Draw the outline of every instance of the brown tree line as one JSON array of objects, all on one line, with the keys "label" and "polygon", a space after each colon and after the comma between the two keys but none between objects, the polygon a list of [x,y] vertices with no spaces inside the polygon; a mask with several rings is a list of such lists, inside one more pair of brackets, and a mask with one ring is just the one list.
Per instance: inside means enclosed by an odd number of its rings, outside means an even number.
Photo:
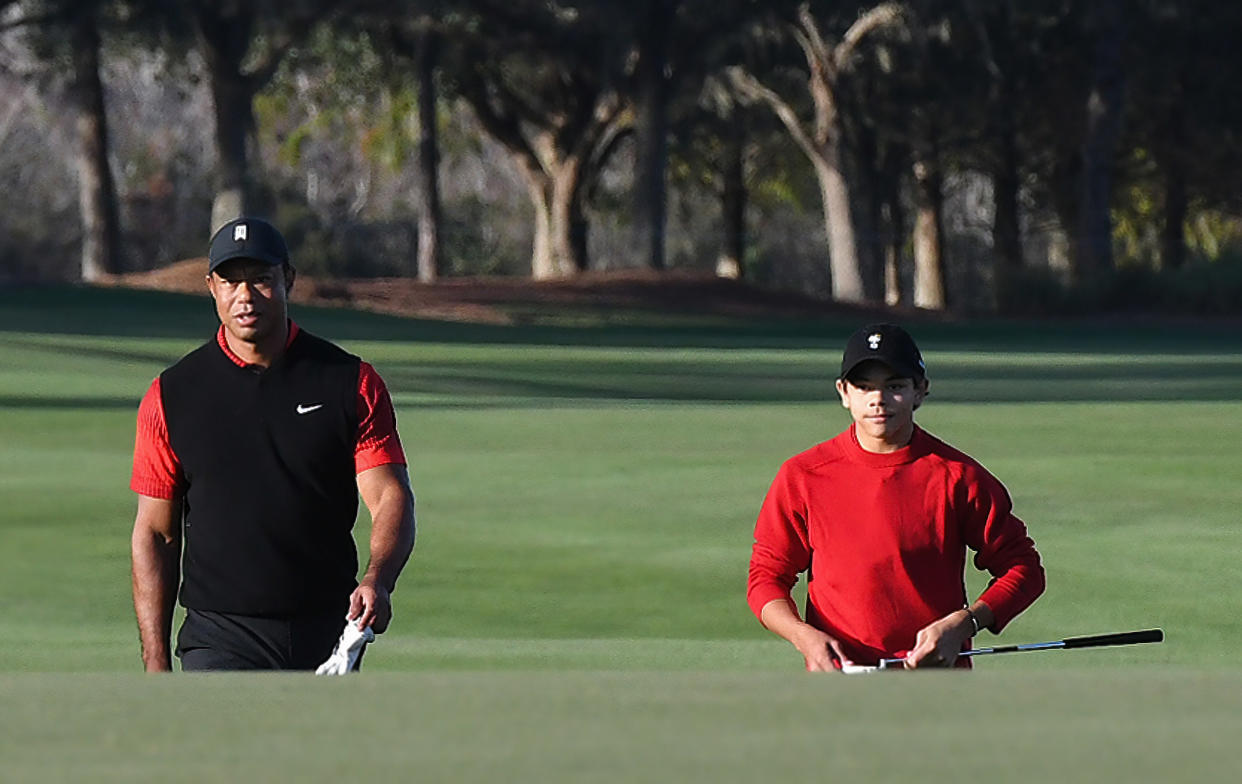
[{"label": "brown tree line", "polygon": [[[79,277],[90,282],[122,269],[138,218],[122,206],[147,158],[118,150],[111,127],[129,119],[108,104],[110,62],[168,63],[163,82],[209,95],[210,154],[193,189],[182,178],[168,189],[194,194],[192,248],[213,227],[243,213],[295,216],[295,240],[327,244],[335,227],[378,215],[414,226],[411,255],[396,268],[427,282],[466,270],[445,257],[449,238],[488,221],[485,183],[469,195],[461,172],[495,168],[499,154],[527,196],[529,259],[522,272],[543,280],[608,266],[675,267],[686,243],[715,244],[721,273],[759,278],[773,251],[756,252],[768,225],[755,215],[776,199],[805,216],[818,212],[820,228],[800,238],[820,261],[822,286],[835,300],[956,308],[964,219],[989,223],[970,272],[986,281],[986,306],[1007,309],[1045,278],[1093,292],[1127,266],[1166,271],[1239,251],[1239,109],[1231,98],[1242,61],[1234,44],[1242,30],[1242,10],[1232,2],[1140,0],[916,0],[875,3],[721,0],[550,2],[546,0],[12,0],[0,3],[0,145],[31,102],[66,108],[72,118]],[[314,154],[337,159],[342,148],[358,159],[356,178],[320,177],[308,162]],[[15,228],[0,251],[0,265],[30,251]],[[591,225],[608,219],[620,241],[601,253]],[[21,190],[28,174],[5,162],[6,191]],[[141,130],[155,138],[188,118],[174,115]],[[966,193],[970,208],[948,208]]]}]

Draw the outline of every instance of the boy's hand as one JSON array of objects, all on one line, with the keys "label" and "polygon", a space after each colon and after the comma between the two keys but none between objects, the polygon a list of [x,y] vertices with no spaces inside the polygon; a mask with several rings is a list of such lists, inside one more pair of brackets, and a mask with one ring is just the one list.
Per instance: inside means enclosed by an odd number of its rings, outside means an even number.
[{"label": "boy's hand", "polygon": [[807,672],[832,672],[839,668],[833,662],[844,663],[846,660],[840,650],[838,641],[826,633],[809,625],[805,625],[805,628],[800,630],[793,642],[797,650],[803,655]]},{"label": "boy's hand", "polygon": [[966,610],[958,610],[926,626],[917,633],[915,646],[906,657],[906,668],[911,669],[934,667],[952,667],[966,641],[972,634],[974,630],[969,614]]}]

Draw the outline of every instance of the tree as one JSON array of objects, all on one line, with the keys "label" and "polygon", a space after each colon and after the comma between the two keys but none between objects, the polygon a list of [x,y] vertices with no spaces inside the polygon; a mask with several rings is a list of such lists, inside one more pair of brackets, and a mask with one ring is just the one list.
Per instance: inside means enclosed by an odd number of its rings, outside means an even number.
[{"label": "tree", "polygon": [[667,159],[668,108],[670,97],[670,48],[679,0],[643,0],[636,6],[636,51],[635,100],[636,176],[633,190],[635,239],[637,246],[654,269],[665,268],[665,238],[667,203],[667,188],[665,178]]},{"label": "tree", "polygon": [[435,76],[443,44],[443,33],[426,2],[411,15],[396,13],[386,25],[394,51],[412,66],[417,90],[417,109],[419,124],[419,137],[416,167],[419,192],[418,207],[418,246],[416,264],[417,277],[424,282],[433,282],[440,277],[442,264],[440,248],[442,217],[438,172],[439,164],[439,147],[437,121],[437,88]]},{"label": "tree", "polygon": [[795,19],[786,26],[802,49],[809,74],[808,83],[814,116],[808,124],[800,118],[794,104],[741,68],[731,69],[730,75],[736,88],[746,97],[768,104],[812,163],[820,185],[829,250],[833,298],[845,302],[861,302],[867,299],[855,241],[850,192],[843,168],[842,141],[842,123],[838,93],[857,49],[873,31],[900,22],[902,9],[896,3],[886,3],[870,9],[850,25],[838,43],[832,44],[821,34],[820,25],[806,4],[799,7]]},{"label": "tree", "polygon": [[[1236,178],[1239,167],[1238,130],[1242,117],[1234,101],[1220,100],[1232,90],[1237,71],[1236,36],[1242,25],[1242,14],[1236,6],[1199,0],[1180,2],[1152,0],[1141,4],[1139,12],[1128,16],[1124,61],[1129,84],[1123,128],[1120,178],[1133,184],[1128,192],[1158,212],[1145,218],[1160,225],[1153,246],[1138,248],[1141,253],[1165,268],[1180,268],[1188,258],[1187,225],[1197,212],[1237,203]],[[1124,236],[1138,234],[1139,225],[1127,225],[1126,207],[1142,207],[1123,203],[1117,233]]]},{"label": "tree", "polygon": [[984,167],[991,177],[994,209],[992,243],[995,260],[997,303],[1003,303],[1010,297],[1023,264],[1021,226],[1019,209],[1022,174],[1022,156],[1020,136],[1023,84],[1033,73],[1035,66],[1029,58],[1036,49],[1028,43],[1034,38],[1029,29],[1020,30],[1019,10],[1012,0],[984,3],[968,2],[963,8],[974,31],[983,70],[987,77],[988,129],[980,149]]},{"label": "tree", "polygon": [[585,202],[587,187],[616,147],[618,140],[633,127],[627,92],[629,42],[613,36],[617,15],[626,12],[624,4],[603,3],[566,9],[528,0],[515,3],[475,3],[479,13],[454,34],[460,45],[453,73],[458,91],[470,105],[483,128],[508,150],[526,182],[535,215],[531,273],[536,280],[570,276],[588,268]]},{"label": "tree", "polygon": [[81,238],[80,277],[87,282],[94,282],[121,270],[121,229],[115,181],[109,161],[108,126],[100,69],[101,47],[101,26],[115,24],[124,3],[96,0],[73,2],[69,0],[35,0],[27,3],[3,3],[0,8],[17,7],[21,15],[4,24],[6,29],[23,29],[31,53],[57,75],[73,113],[77,144],[78,201],[82,230]]},{"label": "tree", "polygon": [[100,70],[101,43],[98,16],[101,9],[96,5],[88,8],[79,7],[70,24],[69,42],[72,53],[72,75],[68,94],[75,108],[79,150],[79,198],[83,232],[82,247],[82,280],[94,283],[109,274],[120,271],[121,230],[115,182],[109,160],[108,128]]},{"label": "tree", "polygon": [[1121,123],[1124,79],[1122,60],[1122,46],[1125,35],[1121,0],[1099,0],[1088,7],[1087,26],[1092,39],[1092,64],[1086,108],[1086,126],[1082,149],[1082,169],[1078,251],[1076,255],[1074,271],[1080,281],[1095,279],[1113,269],[1111,206],[1114,160]]},{"label": "tree", "polygon": [[262,179],[257,172],[256,126],[253,106],[255,95],[268,84],[286,54],[338,6],[337,0],[300,0],[278,4],[268,0],[174,0],[173,14],[183,2],[207,67],[215,114],[215,136],[218,159],[211,222],[212,230],[240,215],[262,211],[260,195]]}]

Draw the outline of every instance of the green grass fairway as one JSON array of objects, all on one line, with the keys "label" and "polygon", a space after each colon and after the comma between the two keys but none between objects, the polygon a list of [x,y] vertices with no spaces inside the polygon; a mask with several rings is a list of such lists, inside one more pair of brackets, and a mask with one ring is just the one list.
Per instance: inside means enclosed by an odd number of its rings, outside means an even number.
[{"label": "green grass fairway", "polygon": [[127,571],[135,499],[127,488],[137,402],[154,376],[213,332],[215,316],[203,298],[112,290],[0,288],[0,781],[335,780],[343,776],[427,781],[751,781],[786,776],[908,781],[926,771],[986,781],[1076,780],[1225,780],[1240,767],[1236,741],[1242,720],[1237,556],[1242,550],[1242,340],[1236,328],[1165,325],[963,323],[913,325],[927,358],[933,390],[920,424],[978,458],[1005,482],[1046,559],[1049,592],[998,639],[1018,643],[1160,625],[1168,637],[1163,645],[989,657],[972,674],[807,677],[794,650],[761,629],[744,604],[745,577],[754,517],[781,461],[848,424],[831,388],[841,344],[856,323],[796,322],[507,328],[422,322],[351,312],[294,308],[300,324],[370,359],[390,383],[419,501],[418,548],[395,597],[395,625],[369,651],[364,675],[327,682],[299,675],[141,677]]},{"label": "green grass fairway", "polygon": [[1073,781],[1231,781],[1238,771],[1237,737],[1242,734],[1242,677],[1237,672],[1207,677],[1166,670],[1134,669],[1117,672],[999,673],[812,677],[804,673],[388,673],[327,681],[304,675],[205,675],[155,679],[136,675],[0,676],[0,702],[26,707],[0,713],[0,750],[7,782],[269,781],[592,782],[725,782],[788,781],[907,782],[915,780],[1010,782]]}]

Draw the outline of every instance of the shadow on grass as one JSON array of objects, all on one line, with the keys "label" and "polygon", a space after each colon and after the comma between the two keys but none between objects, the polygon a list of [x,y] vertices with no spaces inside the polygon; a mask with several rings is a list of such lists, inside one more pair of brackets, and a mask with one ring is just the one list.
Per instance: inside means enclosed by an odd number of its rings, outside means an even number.
[{"label": "shadow on grass", "polygon": [[[933,400],[947,402],[1236,401],[1242,388],[1242,341],[1234,331],[1155,325],[1107,330],[1051,322],[1033,325],[919,324],[914,330],[930,356]],[[486,408],[620,401],[733,403],[835,403],[835,364],[818,353],[750,356],[739,362],[727,351],[697,354],[634,351],[578,357],[556,350],[517,353],[501,350],[448,359],[409,358],[377,363],[392,392],[406,404],[425,407]],[[340,310],[299,308],[296,317],[307,329],[335,340],[492,345],[724,348],[768,347],[814,349],[832,357],[852,325],[774,321],[707,327],[514,327],[422,321]],[[89,347],[50,344],[13,333],[4,337],[6,344],[31,350],[167,365],[177,358],[125,342],[125,337],[207,340],[217,324],[210,304],[200,297],[130,290],[51,287],[30,289],[25,296],[0,288],[0,331],[117,337],[117,344]],[[82,396],[45,398],[29,394],[0,397],[0,406],[12,408],[134,407],[145,386],[131,399]]]},{"label": "shadow on grass", "polygon": [[[658,362],[619,359],[615,363],[553,361],[465,363],[427,362],[386,362],[380,369],[393,392],[446,399],[456,395],[472,399],[468,405],[483,405],[479,398],[495,397],[495,406],[506,406],[506,398],[562,398],[724,403],[733,402],[836,403],[832,369],[805,364]],[[947,402],[1037,402],[1181,400],[1235,401],[1242,386],[1242,357],[1237,362],[1217,361],[1189,368],[1185,364],[1148,361],[1117,365],[1082,364],[1073,367],[1013,366],[998,362],[966,367],[948,365],[932,376],[932,399]]]},{"label": "shadow on grass", "polygon": [[[405,318],[341,309],[293,305],[293,316],[310,330],[336,341],[360,340],[476,344],[574,346],[718,348],[813,348],[837,351],[851,331],[860,325],[862,316],[837,314],[818,319],[712,319],[712,323],[677,325],[619,324],[596,326],[490,325]],[[918,318],[901,316],[926,350],[1007,352],[1210,353],[1242,351],[1242,332],[1237,321],[1207,326],[1190,322],[1048,321],[1035,322],[989,321],[949,322],[932,315]],[[60,285],[42,286],[0,287],[0,331],[128,337],[206,339],[218,323],[208,297],[129,289]]]}]

